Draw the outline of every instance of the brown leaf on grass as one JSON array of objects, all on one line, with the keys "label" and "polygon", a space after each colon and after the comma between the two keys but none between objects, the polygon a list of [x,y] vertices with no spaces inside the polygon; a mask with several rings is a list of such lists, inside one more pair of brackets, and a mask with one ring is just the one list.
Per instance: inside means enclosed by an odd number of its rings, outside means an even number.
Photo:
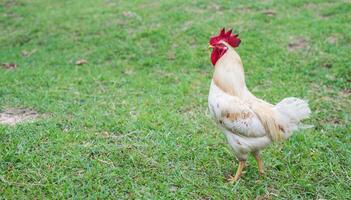
[{"label": "brown leaf on grass", "polygon": [[134,18],[138,20],[141,20],[141,17],[137,14],[133,12],[129,11],[125,11],[122,13],[124,17],[129,18]]},{"label": "brown leaf on grass", "polygon": [[0,113],[0,124],[14,125],[18,123],[32,121],[39,117],[39,115],[35,110],[29,109],[28,109],[9,108]]},{"label": "brown leaf on grass", "polygon": [[121,14],[123,14],[123,16],[128,17],[134,17],[136,14],[133,12],[129,11],[125,11]]},{"label": "brown leaf on grass", "polygon": [[212,8],[217,11],[218,11],[222,8],[221,7],[218,3],[213,3],[209,5],[210,7],[211,8]]},{"label": "brown leaf on grass", "polygon": [[29,52],[25,50],[24,50],[22,51],[21,52],[22,56],[26,57],[29,56]]},{"label": "brown leaf on grass", "polygon": [[347,89],[342,90],[342,94],[346,96],[349,96],[351,93],[351,88],[347,88]]},{"label": "brown leaf on grass", "polygon": [[7,69],[13,69],[17,67],[17,65],[13,63],[5,63],[0,65]]},{"label": "brown leaf on grass", "polygon": [[169,51],[167,55],[168,59],[171,60],[175,60],[176,59],[176,55],[174,51]]},{"label": "brown leaf on grass", "polygon": [[263,15],[264,14],[267,16],[272,17],[276,16],[276,12],[272,10],[265,10],[267,11],[263,11]]},{"label": "brown leaf on grass", "polygon": [[76,61],[76,65],[83,65],[87,63],[88,62],[84,59],[79,59]]},{"label": "brown leaf on grass", "polygon": [[293,39],[293,41],[292,42],[288,44],[288,47],[289,51],[293,51],[306,48],[308,45],[308,44],[307,40],[301,37],[299,38]]},{"label": "brown leaf on grass", "polygon": [[341,124],[341,120],[337,118],[334,118],[329,121],[333,124]]},{"label": "brown leaf on grass", "polygon": [[127,68],[123,70],[122,73],[128,75],[132,75],[134,72],[135,71],[131,68]]},{"label": "brown leaf on grass", "polygon": [[243,13],[247,13],[252,12],[252,8],[250,7],[241,7],[243,8],[239,8],[238,11],[239,12]]},{"label": "brown leaf on grass", "polygon": [[24,57],[29,57],[37,51],[38,50],[34,49],[30,51],[23,50],[22,52],[21,50],[21,55]]},{"label": "brown leaf on grass", "polygon": [[331,44],[336,44],[337,42],[337,37],[332,35],[333,36],[331,36],[327,38],[327,42]]},{"label": "brown leaf on grass", "polygon": [[174,185],[171,185],[169,190],[172,192],[176,192],[178,190],[178,186]]},{"label": "brown leaf on grass", "polygon": [[265,194],[261,196],[258,196],[254,199],[257,200],[271,200],[273,197],[269,194]]},{"label": "brown leaf on grass", "polygon": [[332,68],[332,64],[330,63],[326,63],[322,65],[324,66],[322,67],[329,68],[327,69]]}]

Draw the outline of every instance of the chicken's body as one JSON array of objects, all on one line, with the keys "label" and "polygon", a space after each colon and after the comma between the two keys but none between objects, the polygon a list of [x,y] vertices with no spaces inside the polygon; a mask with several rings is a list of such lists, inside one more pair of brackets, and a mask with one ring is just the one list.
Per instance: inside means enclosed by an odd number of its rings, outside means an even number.
[{"label": "chicken's body", "polygon": [[208,102],[211,115],[225,134],[229,144],[240,162],[237,173],[233,180],[237,180],[240,176],[249,153],[253,153],[258,163],[260,173],[264,173],[262,163],[258,152],[274,141],[286,139],[291,135],[293,131],[297,129],[299,122],[310,114],[310,110],[307,103],[300,99],[291,97],[283,100],[275,106],[255,97],[246,87],[245,80],[244,71],[240,57],[232,47],[225,42],[222,42],[227,48],[227,50],[216,63],[214,67],[214,73],[210,88]]},{"label": "chicken's body", "polygon": [[236,156],[240,160],[246,160],[248,153],[252,152],[257,151],[265,147],[271,143],[271,139],[270,139],[258,117],[256,115],[244,102],[237,97],[229,95],[216,86],[216,84],[212,80],[209,96],[209,108],[211,116],[214,118],[225,135]]}]

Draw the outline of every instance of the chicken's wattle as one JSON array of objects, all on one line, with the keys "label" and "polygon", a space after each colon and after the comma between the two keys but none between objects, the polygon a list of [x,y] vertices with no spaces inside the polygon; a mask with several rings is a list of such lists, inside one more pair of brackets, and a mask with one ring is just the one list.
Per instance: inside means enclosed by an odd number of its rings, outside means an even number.
[{"label": "chicken's wattle", "polygon": [[228,49],[224,46],[215,46],[212,51],[211,56],[211,61],[214,66],[220,58],[224,55],[227,50]]}]

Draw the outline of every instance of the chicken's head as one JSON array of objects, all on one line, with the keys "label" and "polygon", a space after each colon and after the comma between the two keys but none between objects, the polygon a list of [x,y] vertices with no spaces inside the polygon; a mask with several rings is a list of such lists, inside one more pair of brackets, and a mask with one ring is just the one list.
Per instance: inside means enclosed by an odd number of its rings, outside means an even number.
[{"label": "chicken's head", "polygon": [[212,64],[215,65],[218,60],[224,55],[228,48],[224,43],[225,42],[234,48],[239,46],[241,41],[237,36],[239,35],[237,34],[232,34],[232,30],[230,29],[227,33],[224,28],[222,28],[219,34],[219,35],[211,37],[209,43],[209,47],[212,48],[211,59]]}]

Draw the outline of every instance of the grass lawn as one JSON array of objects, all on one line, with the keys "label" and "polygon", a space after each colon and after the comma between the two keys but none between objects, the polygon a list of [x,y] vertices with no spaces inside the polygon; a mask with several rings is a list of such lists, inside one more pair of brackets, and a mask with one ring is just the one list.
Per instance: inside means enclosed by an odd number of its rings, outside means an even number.
[{"label": "grass lawn", "polygon": [[[12,108],[24,108],[36,110],[41,115],[35,122],[18,124],[14,126],[0,125],[0,199],[86,198],[143,199],[346,199],[351,197],[351,124],[351,61],[350,57],[351,41],[351,3],[347,1],[298,0],[284,1],[189,1],[182,0],[158,1],[79,0],[73,1],[35,0],[0,0],[0,65],[0,112]],[[313,124],[314,128],[298,132],[286,142],[272,145],[263,152],[266,173],[265,177],[259,177],[254,159],[250,157],[244,174],[241,180],[233,184],[228,183],[225,179],[228,174],[235,172],[238,163],[232,154],[223,135],[210,118],[207,111],[207,97],[213,70],[209,60],[208,41],[210,36],[218,33],[221,27],[234,28],[242,40],[238,52],[243,60],[248,86],[255,95],[275,104],[285,97],[294,96],[309,99],[313,114],[306,123]],[[10,64],[16,64],[16,69],[5,69]],[[84,62],[77,66],[76,61]]]}]

